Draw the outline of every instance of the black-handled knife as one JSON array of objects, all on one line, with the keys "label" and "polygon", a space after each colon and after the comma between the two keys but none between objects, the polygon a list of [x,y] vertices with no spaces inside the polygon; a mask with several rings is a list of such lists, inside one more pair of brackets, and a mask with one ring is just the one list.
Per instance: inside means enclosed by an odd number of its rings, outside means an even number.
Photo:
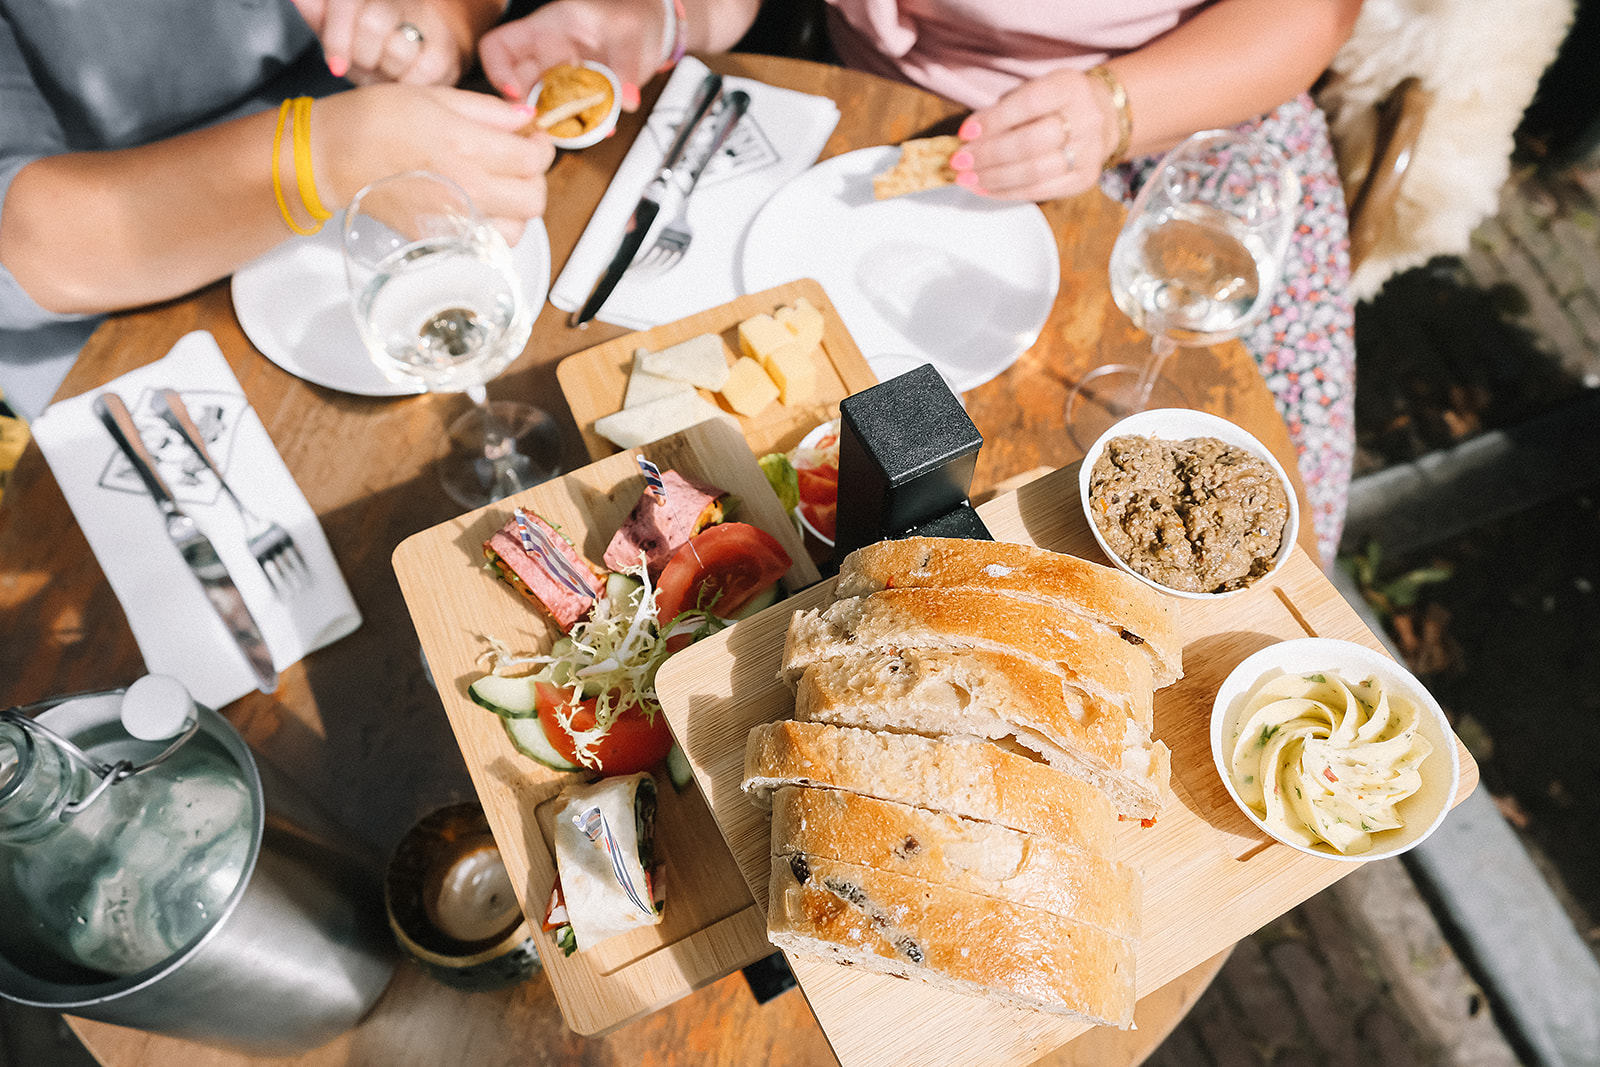
[{"label": "black-handled knife", "polygon": [[646,187],[626,224],[621,242],[591,294],[580,310],[572,314],[568,325],[582,328],[594,318],[632,263],[659,213],[663,197],[671,187],[675,172],[695,134],[720,93],[723,76],[712,71],[698,86],[683,119],[656,175]]}]

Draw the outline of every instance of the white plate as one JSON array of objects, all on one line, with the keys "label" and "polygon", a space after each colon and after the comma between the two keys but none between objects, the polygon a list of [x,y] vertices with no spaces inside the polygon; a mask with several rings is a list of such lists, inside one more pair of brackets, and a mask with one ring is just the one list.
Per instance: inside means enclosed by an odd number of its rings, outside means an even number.
[{"label": "white plate", "polygon": [[[245,334],[259,351],[284,370],[312,383],[347,393],[369,396],[402,396],[423,392],[419,385],[390,381],[368,357],[352,316],[341,250],[342,213],[333,218],[315,235],[293,238],[239,269],[232,278],[232,301]],[[535,310],[543,304],[550,285],[550,249],[543,221],[532,220],[512,256]]]},{"label": "white plate", "polygon": [[[1307,854],[1348,862],[1361,862],[1390,857],[1413,848],[1432,833],[1448,814],[1459,786],[1460,766],[1455,737],[1444,713],[1434,697],[1410,671],[1386,655],[1362,645],[1335,639],[1303,638],[1272,644],[1242,661],[1225,680],[1214,701],[1210,727],[1212,754],[1217,771],[1234,802],[1259,829],[1281,842]],[[1277,835],[1240,797],[1228,771],[1227,741],[1239,712],[1264,681],[1288,673],[1301,674],[1320,671],[1335,673],[1351,682],[1375,676],[1384,688],[1405,694],[1420,707],[1419,732],[1433,748],[1420,765],[1421,789],[1397,805],[1404,826],[1374,834],[1371,851],[1346,855],[1326,845],[1307,846]]]},{"label": "white plate", "polygon": [[1036,341],[1054,302],[1060,279],[1059,250],[1047,220],[1036,205],[993,202],[955,186],[879,201],[873,198],[871,177],[891,167],[900,149],[883,146],[853,151],[821,162],[779,189],[758,213],[745,236],[739,269],[746,294],[807,277],[818,279],[879,380],[886,380],[930,361],[957,393],[972,389],[1002,372]]}]

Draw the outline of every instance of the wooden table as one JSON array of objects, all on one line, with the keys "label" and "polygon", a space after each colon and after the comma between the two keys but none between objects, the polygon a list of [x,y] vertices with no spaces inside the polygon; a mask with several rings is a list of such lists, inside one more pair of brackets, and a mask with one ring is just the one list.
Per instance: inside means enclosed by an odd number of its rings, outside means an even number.
[{"label": "wooden table", "polygon": [[[222,710],[260,754],[322,800],[329,812],[373,846],[387,852],[415,820],[434,808],[473,795],[461,758],[417,652],[418,644],[389,561],[396,544],[458,511],[436,484],[430,464],[443,451],[443,427],[466,403],[459,397],[364,398],[331,392],[286,374],[251,347],[233,312],[225,282],[179,300],[113,317],[93,337],[59,393],[74,396],[161,356],[187,331],[210,330],[322,524],[366,621],[357,632],[284,671],[276,694],[250,694]],[[604,1039],[579,1039],[564,1028],[546,981],[496,993],[456,994],[405,964],[367,1022],[323,1048],[291,1060],[257,1060],[76,1018],[70,1023],[98,1059],[122,1067],[272,1063],[437,1067],[465,1063],[825,1063],[832,1056],[802,997],[790,995],[757,1006],[737,973]],[[0,510],[0,707],[53,695],[126,684],[145,672],[124,616],[37,447],[29,446]],[[1092,192],[1043,208],[1061,244],[1061,291],[1038,343],[1004,374],[964,397],[985,442],[976,473],[975,494],[1038,468],[1062,466],[1079,456],[1060,423],[1070,382],[1091,365],[1141,359],[1149,342],[1115,309],[1106,287],[1106,265],[1123,208]],[[842,118],[823,155],[897,141],[951,122],[963,109],[922,91],[843,69],[769,57],[729,56],[709,60],[715,69],[835,98]],[[1236,421],[1267,442],[1290,472],[1296,470],[1286,433],[1248,355],[1234,344],[1184,351],[1170,369],[1198,405]],[[583,333],[566,328],[563,313],[546,305],[523,357],[491,387],[493,395],[543,402],[562,420],[568,467],[585,463],[584,449],[555,382],[559,359],[625,332],[599,323]],[[550,174],[549,236],[558,272],[642,121],[637,114],[609,142],[560,159]],[[1145,999],[1135,1042],[1113,1033],[1093,1033],[1048,1058],[1048,1063],[1136,1063],[1181,1016],[1221,963],[1220,955]],[[1301,540],[1314,552],[1307,522]]]}]

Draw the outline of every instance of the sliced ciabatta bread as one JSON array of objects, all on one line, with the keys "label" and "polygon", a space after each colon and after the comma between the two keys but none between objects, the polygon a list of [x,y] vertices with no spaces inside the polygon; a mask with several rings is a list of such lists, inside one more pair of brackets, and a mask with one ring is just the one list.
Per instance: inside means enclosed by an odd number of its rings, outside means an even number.
[{"label": "sliced ciabatta bread", "polygon": [[974,589],[886,589],[870,595],[838,600],[822,610],[810,609],[794,613],[788,628],[780,676],[792,687],[806,666],[858,650],[891,650],[909,647],[936,649],[966,648],[1005,653],[1034,662],[1061,676],[1064,685],[1139,716],[1154,687],[1148,659],[1127,643],[1086,618],[1058,608]]},{"label": "sliced ciabatta bread", "polygon": [[795,719],[926,735],[1015,740],[1016,745],[1038,754],[1051,765],[1102,788],[1119,813],[1139,819],[1153,819],[1169,798],[1170,751],[1124,710],[1073,690],[1074,705],[1063,699],[1060,678],[1033,662],[994,651],[905,649],[855,652],[810,664],[797,681]]},{"label": "sliced ciabatta bread", "polygon": [[1105,795],[1089,784],[1023,756],[982,741],[937,740],[909,734],[893,734],[814,723],[780,720],[752,728],[747,739],[743,788],[758,804],[769,805],[772,790],[782,785],[810,785],[839,789],[1051,836],[1102,855],[1108,850],[1117,815]]},{"label": "sliced ciabatta bread", "polygon": [[783,786],[772,793],[772,854],[849,862],[1047,911],[1125,938],[1137,938],[1143,889],[1136,872],[1120,863],[1050,838],[835,789]]},{"label": "sliced ciabatta bread", "polygon": [[880,542],[850,553],[841,564],[834,595],[841,598],[867,595],[888,588],[934,587],[979,589],[1057,606],[1085,615],[1136,646],[1150,658],[1155,685],[1162,688],[1182,676],[1182,642],[1177,601],[1157,593],[1124,572],[1069,555],[1018,544],[967,539],[918,537]]},{"label": "sliced ciabatta bread", "polygon": [[768,914],[768,940],[787,951],[854,964],[878,972],[922,980],[939,987],[1012,1005],[1124,1028],[1130,1027],[1135,1000],[1134,949],[1130,942],[1099,929],[1040,910],[857,865],[822,859],[778,856],[772,860]]}]

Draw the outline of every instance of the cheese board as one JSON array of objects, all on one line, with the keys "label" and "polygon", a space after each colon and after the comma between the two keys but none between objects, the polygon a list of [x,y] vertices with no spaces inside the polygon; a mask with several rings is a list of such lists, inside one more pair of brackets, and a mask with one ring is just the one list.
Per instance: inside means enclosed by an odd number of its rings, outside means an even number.
[{"label": "cheese board", "polygon": [[[485,567],[481,544],[519,508],[534,512],[565,534],[588,560],[598,561],[646,487],[636,456],[724,490],[741,500],[735,519],[760,527],[778,539],[794,563],[781,582],[788,592],[810,586],[820,578],[795,529],[735,427],[715,419],[651,444],[606,459],[414,535],[396,548],[393,565],[440,697],[522,907],[535,925],[543,918],[555,876],[549,803],[566,784],[584,781],[582,775],[551,770],[517,753],[496,715],[472,702],[467,687],[486,670],[480,659],[495,639],[521,654],[544,651],[558,634],[553,623]],[[624,1024],[772,953],[759,915],[697,787],[675,792],[664,773],[658,773],[657,843],[665,864],[666,904],[663,921],[565,957],[546,939],[538,947],[567,1025],[579,1034],[596,1035]]]},{"label": "cheese board", "polygon": [[[1283,639],[1332,636],[1382,650],[1380,643],[1300,547],[1281,572],[1232,599],[1183,603],[1184,677],[1156,694],[1154,735],[1171,747],[1173,799],[1150,827],[1124,821],[1116,833],[1116,856],[1143,873],[1145,906],[1137,960],[1137,987],[1141,998],[1163,987],[1349,872],[1351,865],[1302,854],[1263,835],[1235,806],[1213,766],[1209,741],[1210,712],[1216,691],[1233,667],[1253,652]],[[793,714],[793,696],[776,677],[790,613],[831,600],[831,582],[823,582],[741,626],[692,647],[667,663],[656,680],[663,708],[762,915],[768,900],[770,818],[740,791],[746,737],[751,727]],[[843,1067],[1019,1065],[1032,1062],[1087,1030],[1085,1024],[790,953],[789,964]],[[1108,565],[1084,519],[1077,490],[1077,463],[983,503],[978,513],[997,539],[1049,548]],[[1462,767],[1456,803],[1477,785],[1477,766],[1454,738]]]},{"label": "cheese board", "polygon": [[[824,323],[823,341],[815,359],[816,386],[805,402],[783,403],[775,401],[753,416],[736,415],[723,403],[720,408],[736,422],[755,454],[792,449],[815,426],[838,416],[839,401],[878,382],[821,285],[812,279],[802,279],[741,297],[731,302],[653,329],[628,334],[566,357],[557,367],[557,377],[591,458],[597,460],[618,452],[620,448],[594,430],[596,420],[622,409],[636,348],[658,351],[701,334],[720,334],[731,353],[738,354],[737,326],[746,319],[805,298],[823,314]],[[716,395],[701,389],[701,395],[716,404]]]}]

